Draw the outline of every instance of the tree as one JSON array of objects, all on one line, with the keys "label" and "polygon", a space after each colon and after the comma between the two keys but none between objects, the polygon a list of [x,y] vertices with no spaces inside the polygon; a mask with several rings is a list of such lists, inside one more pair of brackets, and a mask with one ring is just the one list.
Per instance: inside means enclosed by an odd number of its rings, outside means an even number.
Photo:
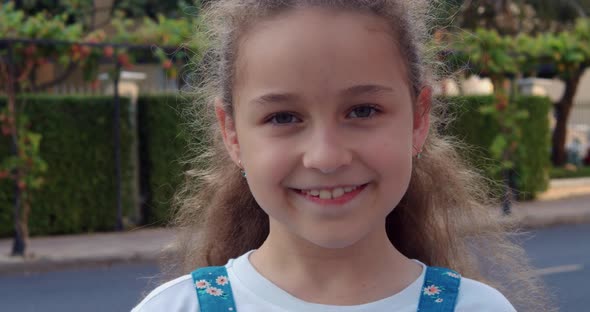
[{"label": "tree", "polygon": [[501,34],[515,34],[521,31],[528,24],[524,22],[531,21],[532,13],[530,7],[522,1],[512,0],[464,0],[460,9],[460,14],[458,19],[459,27],[473,30],[479,28],[495,29]]},{"label": "tree", "polygon": [[451,4],[460,7],[457,26],[468,29],[474,30],[479,27],[495,29],[502,34],[510,34],[514,35],[522,32],[531,33],[537,33],[547,31],[560,31],[573,24],[578,17],[586,17],[590,11],[590,0],[569,0],[565,1],[545,0],[446,0],[445,3]]},{"label": "tree", "polygon": [[16,9],[22,11],[27,15],[35,15],[44,11],[50,15],[68,14],[68,24],[79,23],[91,27],[97,13],[107,13],[112,18],[118,10],[124,12],[126,17],[131,18],[140,18],[147,17],[156,21],[159,15],[163,15],[169,18],[181,18],[187,13],[191,14],[191,7],[198,7],[196,1],[186,0],[165,1],[157,0],[112,0],[111,3],[105,6],[96,6],[97,0],[13,0]]},{"label": "tree", "polygon": [[581,78],[586,69],[590,66],[590,20],[587,19],[578,21],[574,31],[570,33],[563,33],[556,37],[550,38],[545,53],[553,56],[559,78],[565,83],[565,90],[559,101],[554,104],[556,123],[552,138],[552,161],[555,166],[562,166],[566,164],[567,160],[565,148],[568,121]]},{"label": "tree", "polygon": [[[554,104],[556,123],[552,138],[552,161],[555,166],[563,166],[566,162],[565,143],[569,117],[581,77],[590,64],[590,47],[590,27],[587,18],[576,22],[577,18],[587,16],[590,10],[590,0],[571,0],[565,1],[539,0],[448,0],[445,2],[456,5],[460,2],[458,26],[474,30],[480,27],[497,30],[501,35],[508,35],[515,36],[522,33],[539,34],[539,40],[536,44],[543,47],[536,50],[537,56],[530,55],[531,51],[520,51],[520,57],[528,56],[536,61],[533,65],[529,62],[520,65],[529,67],[520,69],[523,73],[535,72],[537,67],[544,63],[554,66],[554,76],[565,82],[565,91],[561,98]],[[542,35],[543,32],[549,32],[556,35]],[[529,48],[527,44],[519,46]]]},{"label": "tree", "polygon": [[[41,135],[31,132],[28,120],[16,95],[21,92],[39,92],[63,81],[76,68],[82,68],[86,80],[94,84],[98,73],[98,65],[100,61],[108,61],[117,64],[114,74],[115,78],[121,66],[131,66],[134,52],[143,57],[155,57],[152,62],[160,61],[167,75],[176,76],[176,70],[173,64],[177,59],[186,57],[185,49],[176,48],[184,44],[188,38],[194,38],[186,48],[198,55],[202,52],[206,42],[200,32],[194,33],[199,19],[169,19],[160,14],[155,21],[146,17],[139,28],[134,20],[126,19],[123,13],[116,13],[111,22],[115,29],[109,43],[104,43],[106,36],[104,31],[100,30],[87,31],[81,23],[70,23],[71,19],[67,14],[52,15],[43,11],[29,16],[23,11],[15,9],[13,2],[7,4],[0,4],[0,38],[5,39],[13,38],[13,41],[0,45],[0,91],[8,95],[8,104],[6,109],[0,112],[0,126],[4,135],[10,136],[13,148],[13,155],[2,160],[0,164],[0,179],[11,178],[15,183],[15,233],[13,249],[13,255],[25,255],[28,238],[28,216],[31,209],[30,204],[31,191],[40,188],[43,182],[41,175],[46,169],[46,165],[40,157],[39,150]],[[48,62],[61,63],[66,69],[51,82],[38,84],[35,75],[37,67]],[[112,43],[144,45],[153,45],[146,51],[128,51],[123,47],[113,48]],[[175,58],[158,46],[176,47]]]}]

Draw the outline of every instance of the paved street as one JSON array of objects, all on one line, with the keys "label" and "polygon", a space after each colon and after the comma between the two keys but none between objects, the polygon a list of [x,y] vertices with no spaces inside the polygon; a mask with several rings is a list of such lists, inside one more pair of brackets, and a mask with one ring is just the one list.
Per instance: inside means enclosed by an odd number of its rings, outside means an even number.
[{"label": "paved street", "polygon": [[[99,311],[128,311],[140,298],[142,291],[149,291],[154,287],[152,277],[158,274],[158,268],[152,265],[120,265],[109,268],[85,269],[46,273],[27,276],[0,276],[0,311],[20,311],[24,312],[41,311],[45,312],[80,311],[90,312]],[[587,297],[587,282],[590,278],[590,225],[574,225],[551,228],[532,232],[532,236],[527,235],[524,244],[536,267],[541,268],[539,272],[547,283],[550,290],[557,298],[557,302],[562,311],[584,311],[588,308],[583,299]]]},{"label": "paved street", "polygon": [[544,269],[539,271],[542,275],[550,291],[556,298],[561,311],[573,312],[588,311],[587,301],[588,297],[587,286],[590,279],[590,224],[554,227],[533,232],[534,236],[526,241],[524,245],[535,267]]},{"label": "paved street", "polygon": [[58,312],[83,311],[88,312],[121,311],[128,311],[139,301],[142,290],[149,291],[154,287],[151,282],[151,277],[158,273],[158,268],[153,265],[119,265],[109,268],[86,269],[38,274],[27,276],[0,276],[0,311],[7,312],[31,312],[35,311],[50,312]]}]

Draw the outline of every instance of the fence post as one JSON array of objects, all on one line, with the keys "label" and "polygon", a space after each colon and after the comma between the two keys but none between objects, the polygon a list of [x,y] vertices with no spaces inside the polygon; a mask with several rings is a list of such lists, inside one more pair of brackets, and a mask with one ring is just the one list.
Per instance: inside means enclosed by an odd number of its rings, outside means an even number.
[{"label": "fence post", "polygon": [[[20,190],[18,186],[17,179],[14,179],[14,237],[12,251],[12,255],[17,255],[24,256],[26,251],[28,235],[25,230],[21,225],[21,197]],[[8,52],[7,56],[8,76],[7,87],[8,103],[9,109],[14,109],[14,116],[16,119],[16,99],[15,80],[13,53],[13,47],[11,41],[6,42]],[[17,132],[12,133],[11,151],[14,156],[18,156],[18,147],[17,143],[18,141]],[[17,171],[12,173],[18,177],[20,173]],[[16,126],[11,130],[15,130]],[[10,107],[12,104],[14,107]]]},{"label": "fence post", "polygon": [[114,137],[115,159],[116,189],[117,211],[117,217],[115,229],[117,231],[123,231],[122,212],[121,183],[121,162],[120,117],[120,107],[119,84],[121,69],[121,65],[117,54],[115,52],[115,63],[114,90],[114,116],[113,120],[114,124]]}]

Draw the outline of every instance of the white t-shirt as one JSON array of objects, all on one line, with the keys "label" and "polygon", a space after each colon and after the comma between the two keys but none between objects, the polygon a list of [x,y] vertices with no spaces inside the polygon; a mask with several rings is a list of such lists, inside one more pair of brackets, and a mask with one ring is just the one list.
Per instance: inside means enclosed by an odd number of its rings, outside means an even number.
[{"label": "white t-shirt", "polygon": [[[226,266],[237,312],[271,312],[286,311],[327,312],[389,312],[393,311],[404,312],[416,312],[424,279],[426,265],[416,261],[423,266],[422,274],[412,283],[400,292],[390,297],[366,304],[351,306],[339,306],[310,303],[299,299],[279,288],[256,271],[249,261],[251,251],[235,259],[230,259]],[[150,293],[132,312],[176,311],[189,312],[200,312],[195,288],[193,283],[192,276],[188,274],[166,283],[160,286]],[[455,312],[509,312],[516,311],[504,296],[497,290],[483,283],[467,278],[462,278]]]}]

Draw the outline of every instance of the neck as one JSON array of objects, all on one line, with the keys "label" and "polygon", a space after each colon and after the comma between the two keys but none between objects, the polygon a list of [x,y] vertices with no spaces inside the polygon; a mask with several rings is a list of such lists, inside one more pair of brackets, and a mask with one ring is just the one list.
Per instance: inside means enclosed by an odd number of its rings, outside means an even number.
[{"label": "neck", "polygon": [[391,243],[387,237],[385,229],[374,231],[358,242],[343,248],[323,248],[290,233],[276,229],[271,225],[271,230],[267,239],[261,247],[251,255],[250,260],[253,266],[264,276],[280,288],[305,301],[328,304],[347,305],[361,304],[388,297],[402,290],[418,278],[421,272],[421,267],[400,253]]}]

